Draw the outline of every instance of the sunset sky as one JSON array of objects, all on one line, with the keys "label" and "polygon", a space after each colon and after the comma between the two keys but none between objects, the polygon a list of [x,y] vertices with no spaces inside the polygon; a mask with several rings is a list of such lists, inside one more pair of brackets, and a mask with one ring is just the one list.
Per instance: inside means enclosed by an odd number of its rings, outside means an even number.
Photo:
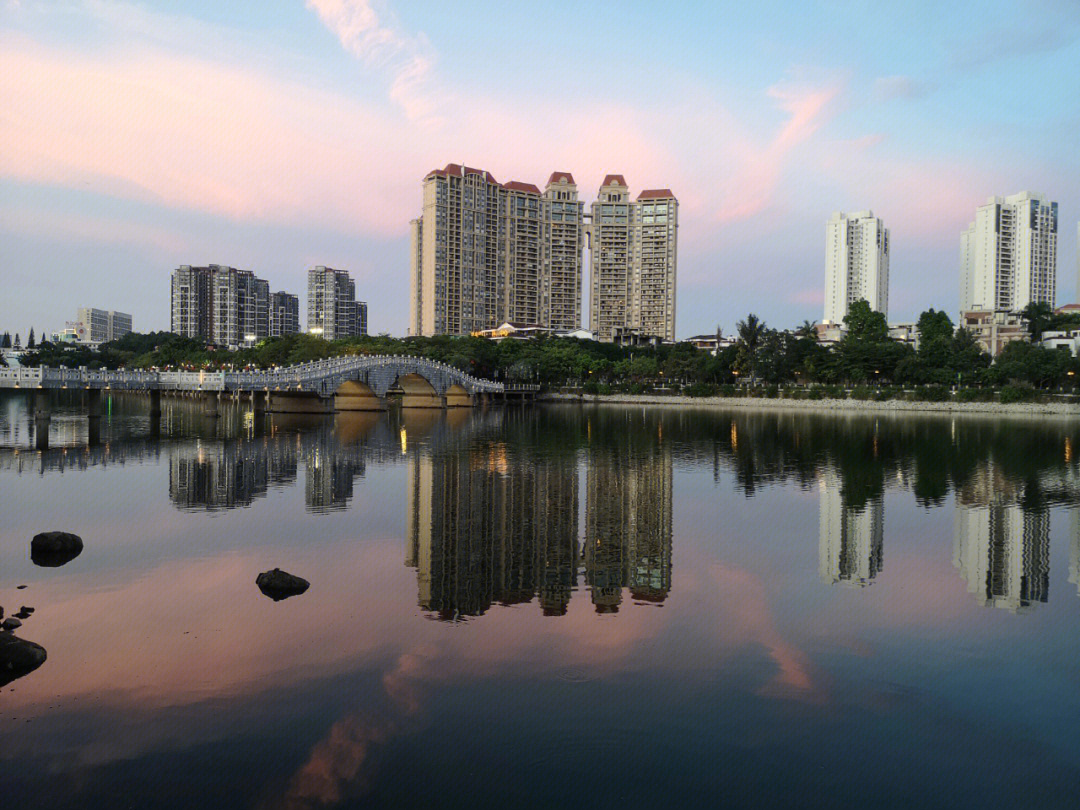
[{"label": "sunset sky", "polygon": [[306,300],[306,269],[317,263],[349,270],[369,307],[371,332],[406,332],[408,221],[420,213],[422,177],[451,161],[489,170],[498,179],[544,183],[552,170],[572,171],[588,203],[605,173],[623,173],[632,189],[670,187],[681,201],[677,333],[681,337],[733,324],[751,310],[778,328],[822,318],[825,222],[832,211],[873,209],[892,231],[890,321],[909,320],[930,305],[953,313],[958,304],[959,233],[987,197],[1031,189],[1060,202],[1057,303],[1075,301],[1080,190],[1080,4],[1073,0],[871,3],[852,0],[734,3],[552,3],[341,0],[206,3],[0,2],[0,331],[59,330],[80,305],[132,312],[137,332],[169,328],[169,273],[179,264],[222,263],[250,270]]}]

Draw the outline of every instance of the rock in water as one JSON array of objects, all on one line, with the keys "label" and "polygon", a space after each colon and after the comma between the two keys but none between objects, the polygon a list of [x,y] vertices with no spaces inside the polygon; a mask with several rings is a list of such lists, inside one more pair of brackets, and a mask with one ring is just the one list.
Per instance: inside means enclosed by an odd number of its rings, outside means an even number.
[{"label": "rock in water", "polygon": [[304,579],[276,568],[270,571],[264,572],[258,575],[256,583],[262,593],[277,601],[305,592],[309,587],[310,583]]},{"label": "rock in water", "polygon": [[69,562],[80,554],[83,549],[83,541],[79,536],[66,532],[45,532],[35,536],[31,543],[31,558],[34,564],[43,567],[59,567]]},{"label": "rock in water", "polygon": [[18,678],[30,673],[40,667],[45,662],[47,655],[45,649],[39,645],[19,638],[9,633],[1,633],[0,638],[0,687],[4,686]]}]

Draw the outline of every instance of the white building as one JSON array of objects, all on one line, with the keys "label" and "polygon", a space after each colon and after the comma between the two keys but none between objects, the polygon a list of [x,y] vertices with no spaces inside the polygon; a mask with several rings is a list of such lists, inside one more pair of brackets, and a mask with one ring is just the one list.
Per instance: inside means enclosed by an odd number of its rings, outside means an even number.
[{"label": "white building", "polygon": [[850,305],[860,299],[865,299],[873,310],[888,316],[888,295],[890,240],[889,230],[883,226],[881,219],[875,218],[871,210],[848,214],[836,211],[828,221],[826,229],[826,272],[824,324],[840,324],[848,313]]},{"label": "white building", "polygon": [[1047,201],[1044,195],[1026,191],[1006,197],[993,197],[977,209],[975,220],[961,234],[961,276],[960,311],[1018,311],[1033,302],[1044,302],[1053,307],[1055,303],[1058,218],[1058,203]]},{"label": "white building", "polygon": [[132,318],[130,314],[87,307],[77,308],[76,318],[74,322],[69,322],[68,328],[74,331],[77,342],[98,344],[119,339],[132,331]]}]

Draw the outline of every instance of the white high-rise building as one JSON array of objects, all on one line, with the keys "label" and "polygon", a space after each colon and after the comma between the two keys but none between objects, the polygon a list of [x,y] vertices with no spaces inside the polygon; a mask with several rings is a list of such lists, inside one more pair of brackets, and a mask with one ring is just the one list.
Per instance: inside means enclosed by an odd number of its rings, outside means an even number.
[{"label": "white high-rise building", "polygon": [[307,327],[309,333],[319,335],[328,340],[333,340],[352,336],[367,335],[367,303],[356,300],[355,284],[347,271],[321,266],[317,266],[308,270],[308,306]]},{"label": "white high-rise building", "polygon": [[852,302],[865,299],[873,310],[888,316],[888,295],[890,240],[889,229],[884,227],[881,219],[875,218],[871,210],[853,213],[835,212],[828,221],[826,229],[826,274],[824,322],[828,324],[842,324]]},{"label": "white high-rise building", "polygon": [[1035,301],[1055,306],[1058,217],[1058,203],[1048,201],[1044,195],[1026,191],[1006,197],[993,197],[977,209],[975,220],[961,234],[961,268],[960,311],[1018,311]]}]

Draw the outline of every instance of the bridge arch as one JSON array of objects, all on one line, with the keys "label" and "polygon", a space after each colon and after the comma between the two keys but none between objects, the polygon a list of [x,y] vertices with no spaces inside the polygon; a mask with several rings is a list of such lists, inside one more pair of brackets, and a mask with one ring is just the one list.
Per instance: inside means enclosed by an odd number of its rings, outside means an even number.
[{"label": "bridge arch", "polygon": [[374,390],[365,383],[358,380],[344,380],[337,388],[334,393],[334,409],[338,411],[380,411],[386,409],[385,400],[377,395]]}]

